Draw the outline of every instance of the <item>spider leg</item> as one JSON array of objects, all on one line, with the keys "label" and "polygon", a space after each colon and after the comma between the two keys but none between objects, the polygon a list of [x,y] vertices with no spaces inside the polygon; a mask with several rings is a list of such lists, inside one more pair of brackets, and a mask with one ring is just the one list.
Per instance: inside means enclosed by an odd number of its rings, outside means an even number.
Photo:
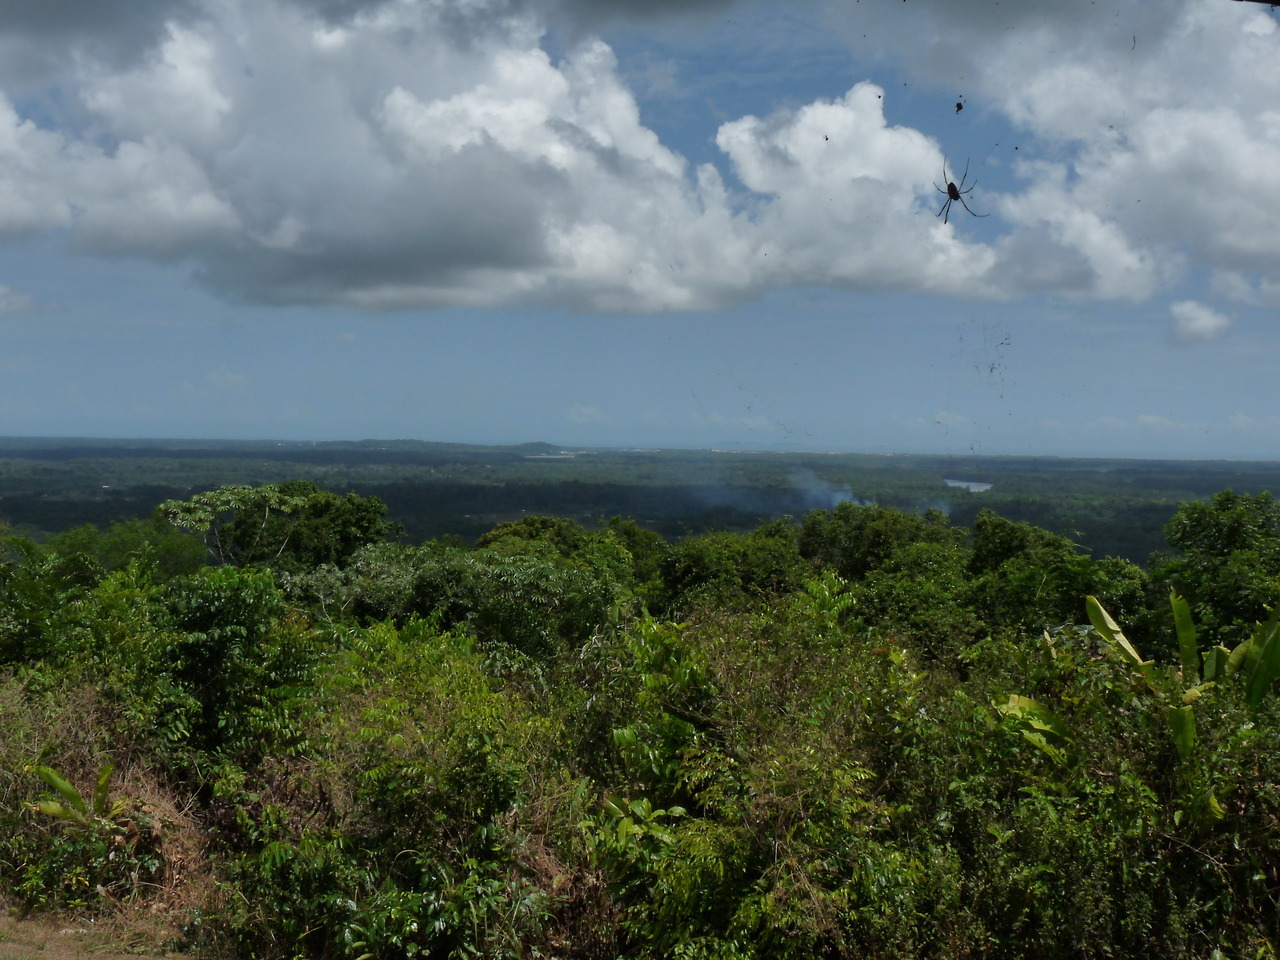
[{"label": "spider leg", "polygon": [[953,201],[949,196],[935,216],[943,216],[945,225],[948,222],[949,214],[949,209]]},{"label": "spider leg", "polygon": [[991,214],[978,214],[974,213],[971,209],[967,207],[967,203],[961,197],[961,202],[965,210],[969,212],[972,216],[979,217],[986,217]]},{"label": "spider leg", "polygon": [[939,192],[945,195],[949,195],[947,190],[943,188],[938,186],[936,182],[934,182],[935,189]]},{"label": "spider leg", "polygon": [[961,189],[964,187],[968,172],[969,168],[970,158],[966,158],[966,163],[960,184]]}]

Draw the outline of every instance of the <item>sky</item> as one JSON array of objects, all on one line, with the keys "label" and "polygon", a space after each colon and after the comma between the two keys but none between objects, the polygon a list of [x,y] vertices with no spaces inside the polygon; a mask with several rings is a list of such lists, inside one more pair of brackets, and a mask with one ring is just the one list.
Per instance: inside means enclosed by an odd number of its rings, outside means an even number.
[{"label": "sky", "polygon": [[[321,440],[399,438],[463,442],[965,454],[1280,460],[1280,34],[1275,7],[1224,0],[307,0],[0,0],[0,435]],[[964,193],[943,215],[949,181]]]}]

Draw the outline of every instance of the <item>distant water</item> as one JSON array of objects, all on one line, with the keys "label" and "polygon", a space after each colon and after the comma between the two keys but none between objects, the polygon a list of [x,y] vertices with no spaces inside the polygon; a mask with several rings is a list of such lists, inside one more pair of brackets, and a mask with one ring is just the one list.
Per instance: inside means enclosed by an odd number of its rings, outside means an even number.
[{"label": "distant water", "polygon": [[992,483],[963,481],[947,479],[944,479],[944,483],[950,487],[962,488],[966,489],[970,492],[977,493],[985,492],[992,488]]}]

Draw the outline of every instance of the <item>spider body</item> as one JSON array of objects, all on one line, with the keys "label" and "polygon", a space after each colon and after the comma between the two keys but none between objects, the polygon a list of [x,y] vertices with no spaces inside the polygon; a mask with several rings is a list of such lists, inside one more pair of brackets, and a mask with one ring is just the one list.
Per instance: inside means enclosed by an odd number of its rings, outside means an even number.
[{"label": "spider body", "polygon": [[936,216],[943,217],[945,225],[949,220],[949,213],[953,203],[959,201],[967,212],[976,217],[986,217],[990,214],[977,214],[968,207],[963,197],[972,192],[976,185],[976,181],[964,190],[970,162],[966,161],[966,166],[959,185],[947,179],[946,162],[944,157],[943,179],[946,184],[945,190],[935,182],[934,187],[947,197]]}]

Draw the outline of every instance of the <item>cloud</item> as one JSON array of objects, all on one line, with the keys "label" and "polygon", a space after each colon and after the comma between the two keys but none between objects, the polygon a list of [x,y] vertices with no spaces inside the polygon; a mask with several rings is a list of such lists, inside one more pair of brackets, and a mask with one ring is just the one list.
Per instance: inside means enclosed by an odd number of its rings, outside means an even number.
[{"label": "cloud", "polygon": [[90,4],[73,0],[0,0],[0,83],[11,89],[27,90],[64,73],[66,62],[75,59],[91,60],[119,69],[139,60],[164,36],[168,23],[195,17],[198,10],[197,0],[95,0]]},{"label": "cloud", "polygon": [[[1171,286],[1195,263],[1217,270],[1240,296],[1262,297],[1280,277],[1280,194],[1268,180],[1280,160],[1280,37],[1267,13],[1186,0],[1156,10],[1134,0],[1100,9],[1081,0],[833,5],[832,22],[861,51],[863,33],[924,78],[971,83],[970,103],[1002,114],[1035,144],[1015,166],[1019,187],[1005,195],[984,185],[968,200],[989,222],[934,218],[944,147],[927,133],[889,120],[884,87],[862,80],[839,95],[727,121],[714,133],[721,163],[692,166],[649,129],[608,45],[582,32],[612,20],[715,13],[729,0],[689,4],[558,0],[101,0],[83,25],[25,3],[0,25],[0,51],[25,45],[38,52],[0,69],[0,241],[54,231],[85,253],[187,262],[207,285],[226,296],[264,303],[339,304],[379,310],[521,303],[610,312],[689,310],[726,305],[795,283],[993,299],[1043,293],[1139,301]],[[544,42],[548,23],[569,24],[580,41],[555,60]]]},{"label": "cloud", "polygon": [[[983,0],[961,0],[944,4],[863,4],[834,7],[833,20],[858,54],[898,60],[917,80],[930,80],[950,91],[962,83],[970,101],[1008,119],[1012,136],[1029,148],[1010,158],[1026,187],[998,203],[999,213],[1015,227],[994,276],[1029,292],[1046,285],[1090,296],[1144,298],[1184,276],[1188,262],[1275,279],[1280,273],[1280,194],[1270,182],[1280,162],[1280,35],[1270,11],[1254,4],[1191,0],[1165,4],[1130,2],[1098,4],[1084,0],[1031,0],[1015,4]],[[1023,239],[1034,236],[1040,254],[1029,264]],[[1051,244],[1063,250],[1062,270],[1052,271]]]},{"label": "cloud", "polygon": [[574,404],[568,411],[568,419],[571,423],[579,425],[608,423],[608,418],[597,406],[586,404]]},{"label": "cloud", "polygon": [[[989,293],[982,282],[996,259],[990,249],[961,240],[956,229],[939,223],[920,199],[931,192],[943,159],[936,144],[917,130],[888,125],[883,110],[883,88],[864,81],[838,100],[821,101],[763,119],[751,116],[722,125],[716,139],[740,181],[754,196],[754,233],[763,272],[773,274],[775,283],[818,283],[869,289],[905,288],[966,295]],[[762,262],[772,253],[774,264]]]},{"label": "cloud", "polygon": [[244,390],[249,384],[249,377],[233,371],[223,365],[204,373],[204,379],[206,383],[218,389],[238,392]]},{"label": "cloud", "polygon": [[1253,306],[1274,307],[1280,306],[1280,274],[1274,279],[1263,277],[1254,280],[1236,271],[1218,270],[1212,275],[1211,288],[1217,294],[1231,300]]},{"label": "cloud", "polygon": [[[125,67],[82,58],[68,64],[68,79],[91,123],[47,128],[0,102],[0,233],[15,237],[52,229],[67,230],[75,247],[94,254],[191,261],[206,284],[231,296],[266,303],[346,304],[375,310],[526,302],[600,311],[688,310],[727,304],[791,282],[981,294],[994,255],[931,218],[920,201],[942,161],[936,145],[921,133],[887,124],[880,87],[863,82],[838,99],[725,124],[716,139],[747,190],[734,189],[710,164],[693,169],[641,122],[636,100],[620,79],[613,51],[599,39],[581,43],[557,63],[541,48],[542,22],[519,5],[475,0],[432,5],[392,2],[351,7],[350,19],[330,22],[300,3],[220,1],[199,24],[172,20],[148,56]],[[487,25],[459,43],[456,25],[469,17]]]},{"label": "cloud", "polygon": [[0,315],[29,311],[35,303],[29,295],[12,289],[0,284]]},{"label": "cloud", "polygon": [[1174,321],[1174,335],[1179,342],[1186,343],[1202,342],[1219,339],[1231,328],[1232,320],[1228,317],[1199,302],[1188,300],[1174,302],[1169,309]]}]

